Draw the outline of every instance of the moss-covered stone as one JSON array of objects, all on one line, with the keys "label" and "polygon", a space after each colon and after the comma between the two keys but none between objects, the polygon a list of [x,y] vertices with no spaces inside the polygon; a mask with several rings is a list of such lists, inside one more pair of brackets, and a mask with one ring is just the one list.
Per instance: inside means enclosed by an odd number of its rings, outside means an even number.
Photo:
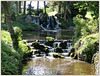
[{"label": "moss-covered stone", "polygon": [[32,46],[36,49],[40,49],[40,43],[36,41],[34,41],[33,43],[32,41]]},{"label": "moss-covered stone", "polygon": [[41,52],[39,49],[35,51],[34,54],[37,54],[35,55],[40,56]]},{"label": "moss-covered stone", "polygon": [[57,58],[66,58],[60,54],[56,53],[52,55],[54,56],[52,57]]},{"label": "moss-covered stone", "polygon": [[63,53],[62,47],[56,47],[56,52],[59,53]]},{"label": "moss-covered stone", "polygon": [[92,58],[93,56],[96,52],[97,51],[99,50],[99,33],[94,33],[96,34],[91,34],[86,36],[86,37],[81,38],[74,44],[73,48],[75,48],[75,52],[78,56],[80,59],[81,60],[83,60],[91,63]]}]

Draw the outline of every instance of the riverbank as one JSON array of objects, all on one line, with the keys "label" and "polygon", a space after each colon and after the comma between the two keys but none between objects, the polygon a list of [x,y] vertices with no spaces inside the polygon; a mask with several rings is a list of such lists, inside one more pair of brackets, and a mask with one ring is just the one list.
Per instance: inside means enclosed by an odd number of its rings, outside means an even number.
[{"label": "riverbank", "polygon": [[23,60],[28,57],[29,57],[30,53],[32,53],[31,49],[27,49],[29,48],[22,42],[24,41],[19,41],[19,46],[18,44],[19,48],[17,48],[17,50],[14,49],[11,37],[10,38],[10,33],[6,31],[2,30],[1,31],[1,74],[4,75],[20,75],[21,73],[22,68],[23,66],[21,62]]}]

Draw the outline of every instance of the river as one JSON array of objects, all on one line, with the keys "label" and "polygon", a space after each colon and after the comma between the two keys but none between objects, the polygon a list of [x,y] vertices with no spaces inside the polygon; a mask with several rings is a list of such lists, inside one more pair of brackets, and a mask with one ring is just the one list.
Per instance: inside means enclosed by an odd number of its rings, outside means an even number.
[{"label": "river", "polygon": [[[65,59],[55,58],[54,58],[51,56],[44,57],[44,56],[42,57],[36,57],[30,58],[30,60],[25,63],[22,70],[22,74],[25,75],[95,75],[95,72],[93,68],[92,70],[92,65],[89,63],[83,61],[72,59],[71,57],[67,57],[66,55]],[[67,40],[72,38],[73,32],[74,31],[61,30],[59,31],[52,31],[54,32],[48,31],[50,32],[44,31],[34,32],[24,31],[23,33],[23,37],[21,38],[32,41],[35,39],[37,39],[42,40],[46,38],[44,37],[51,36],[55,38],[55,39],[62,40]]]}]

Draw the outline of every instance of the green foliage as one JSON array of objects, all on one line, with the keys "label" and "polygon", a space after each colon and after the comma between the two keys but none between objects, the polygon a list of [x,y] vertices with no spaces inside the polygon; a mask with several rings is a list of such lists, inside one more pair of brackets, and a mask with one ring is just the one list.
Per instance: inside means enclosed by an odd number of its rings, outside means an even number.
[{"label": "green foliage", "polygon": [[21,34],[22,30],[18,27],[14,27],[14,32],[16,36],[18,41],[22,40],[21,37],[22,35]]},{"label": "green foliage", "polygon": [[20,54],[14,50],[14,49],[12,45],[12,40],[10,36],[10,33],[3,30],[1,32],[1,74],[4,75],[15,75],[16,74],[17,76],[19,67],[20,59]]},{"label": "green foliage", "polygon": [[84,37],[92,33],[98,32],[99,30],[99,18],[97,19],[92,19],[94,18],[88,19],[86,19],[86,20],[82,18],[82,15],[77,15],[77,16],[73,18],[73,21],[76,26],[75,29],[75,33],[73,34],[75,34],[73,38],[73,41],[76,42],[80,37]]},{"label": "green foliage", "polygon": [[19,48],[18,51],[21,56],[22,59],[24,59],[28,57],[30,52],[31,54],[33,51],[30,47],[30,50],[26,44],[25,45],[23,41],[19,41],[19,46],[18,44]]},{"label": "green foliage", "polygon": [[65,21],[62,19],[60,21],[60,26],[62,29],[66,29],[70,26],[75,26],[75,24],[74,24],[72,19],[69,19]]},{"label": "green foliage", "polygon": [[31,6],[31,2],[28,6],[27,10],[29,15],[31,16],[33,11],[35,11],[33,9],[35,8]]},{"label": "green foliage", "polygon": [[94,52],[95,54],[97,50],[98,52],[99,48],[98,46],[100,45],[96,44],[99,42],[99,33],[94,33],[96,34],[87,35],[86,37],[80,38],[74,45],[75,50],[76,48],[76,53],[79,54],[80,54],[80,58],[82,58],[83,54],[84,55],[86,59],[84,59],[88,62],[91,62],[91,60],[93,56]]},{"label": "green foliage", "polygon": [[[1,33],[1,74],[4,75],[15,75],[19,74],[19,68],[21,67],[19,67],[21,64],[21,60],[26,58],[32,55],[33,51],[31,48],[29,50],[28,46],[25,45],[23,41],[21,41],[20,37],[21,39],[21,30],[19,28],[15,28],[16,31],[15,32],[18,37],[19,42],[19,46],[18,50],[15,50],[13,47],[12,40],[10,36],[10,33],[6,31],[2,30]],[[20,30],[20,34],[19,32]]]},{"label": "green foliage", "polygon": [[2,40],[8,45],[12,46],[12,40],[10,36],[10,33],[4,30],[2,30],[1,33],[1,40]]},{"label": "green foliage", "polygon": [[79,12],[84,11],[82,10],[94,11],[94,14],[92,14],[96,17],[94,18],[98,18],[99,14],[99,1],[79,1],[74,3],[74,7],[79,9]]}]

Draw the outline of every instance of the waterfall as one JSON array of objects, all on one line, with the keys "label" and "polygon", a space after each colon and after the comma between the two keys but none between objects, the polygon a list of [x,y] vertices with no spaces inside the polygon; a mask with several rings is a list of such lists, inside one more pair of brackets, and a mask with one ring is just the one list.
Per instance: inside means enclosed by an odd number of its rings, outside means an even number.
[{"label": "waterfall", "polygon": [[43,27],[43,24],[41,24],[41,26],[43,30],[47,30],[47,29]]},{"label": "waterfall", "polygon": [[[59,27],[59,19],[58,21],[57,17],[52,16],[48,16],[47,19],[47,23],[46,28],[43,27],[44,23],[46,23],[45,21],[42,25],[41,23],[41,28],[44,30],[48,30],[51,29],[49,30],[54,29],[52,30],[60,29],[58,30],[62,29]],[[55,23],[56,23],[56,24],[55,25]]]},{"label": "waterfall", "polygon": [[60,43],[62,42],[58,42],[57,48],[58,47],[60,47]]}]

